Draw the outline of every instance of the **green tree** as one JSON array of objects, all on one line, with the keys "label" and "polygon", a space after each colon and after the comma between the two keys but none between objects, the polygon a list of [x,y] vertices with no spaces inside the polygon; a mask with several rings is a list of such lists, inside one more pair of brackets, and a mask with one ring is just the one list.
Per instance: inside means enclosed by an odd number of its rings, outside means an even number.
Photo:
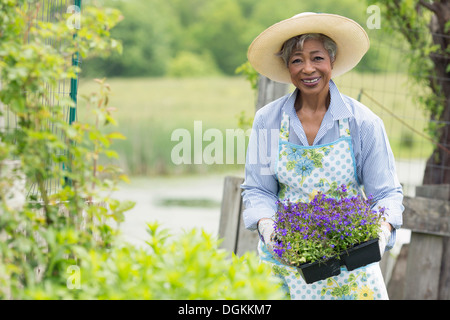
[{"label": "green tree", "polygon": [[227,74],[234,74],[236,68],[245,60],[247,48],[249,44],[248,40],[243,36],[247,27],[247,23],[243,16],[240,6],[236,0],[216,0],[210,2],[204,6],[199,19],[191,28],[192,35],[197,41],[197,50],[202,50],[206,49],[210,51],[220,69]]},{"label": "green tree", "polygon": [[86,60],[83,64],[83,77],[102,76],[110,77],[113,76],[123,76],[127,77],[142,76],[162,76],[166,74],[169,61],[174,55],[175,42],[179,40],[178,23],[178,19],[169,2],[164,0],[132,0],[128,1],[121,0],[107,3],[108,6],[112,6],[122,12],[123,20],[111,33],[114,38],[120,40],[123,44],[124,51],[123,54],[113,54],[107,57],[97,57]]},{"label": "green tree", "polygon": [[168,68],[167,75],[173,77],[192,77],[211,76],[220,74],[220,70],[216,65],[214,60],[208,51],[206,51],[200,55],[187,51],[180,51],[171,61]]},{"label": "green tree", "polygon": [[434,150],[427,162],[423,180],[423,184],[437,184],[450,183],[450,159],[449,150],[445,146],[450,146],[450,137],[448,130],[450,119],[450,86],[449,75],[450,69],[449,65],[450,55],[450,2],[445,0],[437,1],[417,0],[413,1],[399,0],[392,0],[388,1],[367,1],[371,4],[380,5],[383,16],[387,21],[384,25],[389,25],[394,32],[400,33],[409,44],[410,52],[405,56],[408,60],[410,77],[414,80],[415,88],[411,91],[416,93],[417,97],[430,116],[428,131],[431,136],[436,142]]}]

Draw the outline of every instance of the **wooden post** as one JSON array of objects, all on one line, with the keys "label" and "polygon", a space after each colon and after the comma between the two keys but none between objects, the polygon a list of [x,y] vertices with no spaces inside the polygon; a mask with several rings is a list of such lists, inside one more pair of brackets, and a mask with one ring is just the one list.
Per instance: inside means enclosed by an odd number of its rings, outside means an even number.
[{"label": "wooden post", "polygon": [[[242,215],[244,208],[242,201],[240,185],[244,182],[244,178],[232,177],[226,177],[224,183],[219,230],[219,236],[222,240],[221,247],[240,255],[248,251],[256,251],[259,237],[257,232],[252,232],[246,229],[244,224]],[[265,105],[283,96],[287,93],[288,85],[286,84],[274,82],[266,77],[260,75],[259,78],[257,103],[255,107],[255,112]]]},{"label": "wooden post", "polygon": [[258,90],[258,95],[257,102],[255,108],[255,112],[267,104],[283,96],[287,93],[288,88],[288,84],[281,83],[275,82],[271,80],[264,76],[260,75],[259,77]]},{"label": "wooden post", "polygon": [[245,179],[238,177],[233,177],[229,176],[225,177],[219,229],[219,236],[222,240],[221,247],[239,256],[248,251],[256,251],[258,240],[258,236],[257,232],[251,232],[245,228],[242,215],[244,208],[242,201],[240,184],[241,185]]},{"label": "wooden post", "polygon": [[235,253],[236,251],[237,239],[239,224],[239,220],[241,215],[242,205],[242,200],[240,186],[244,179],[237,177],[225,177],[221,208],[221,211],[219,227],[219,238],[222,239],[221,247]]},{"label": "wooden post", "polygon": [[440,275],[438,300],[450,300],[450,237],[444,237],[442,243],[443,241],[442,255]]},{"label": "wooden post", "polygon": [[257,251],[257,247],[259,239],[258,231],[250,231],[247,229],[245,227],[242,214],[245,208],[245,207],[242,203],[239,221],[239,227],[237,233],[237,241],[235,253],[239,256],[249,251]]},{"label": "wooden post", "polygon": [[407,262],[406,276],[404,298],[408,300],[438,300],[439,277],[441,264],[442,250],[442,241],[441,237],[434,235],[412,232]]},{"label": "wooden post", "polygon": [[[440,269],[439,286],[437,299],[442,300],[450,300],[450,231],[449,233],[450,224],[449,226],[450,221],[444,221],[442,225],[443,229],[448,231],[447,236],[443,236],[441,243],[442,247],[441,249],[442,253]],[[429,198],[450,201],[450,185],[427,185],[423,186],[417,187],[416,196],[421,196]],[[450,218],[449,213],[447,213],[445,217]]]},{"label": "wooden post", "polygon": [[405,277],[407,265],[407,261],[409,246],[409,244],[403,244],[401,249],[396,259],[394,267],[392,271],[392,275],[387,284],[387,289],[390,300],[402,300],[404,297]]},{"label": "wooden post", "polygon": [[417,299],[424,300],[446,300],[450,299],[450,248],[449,250],[450,242],[450,185],[426,185],[416,187],[416,198],[411,198],[405,197],[404,227],[412,230],[407,262],[404,297],[406,299],[413,300]]}]

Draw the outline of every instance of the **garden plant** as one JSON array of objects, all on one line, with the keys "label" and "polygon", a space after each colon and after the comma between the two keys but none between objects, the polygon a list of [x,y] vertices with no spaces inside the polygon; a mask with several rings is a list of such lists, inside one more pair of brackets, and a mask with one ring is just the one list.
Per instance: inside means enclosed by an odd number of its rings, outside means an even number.
[{"label": "garden plant", "polygon": [[292,203],[288,200],[278,202],[278,208],[275,221],[275,228],[277,243],[275,251],[282,258],[294,265],[319,261],[325,261],[333,257],[338,257],[351,247],[373,239],[377,239],[380,228],[380,222],[385,219],[385,208],[373,209],[373,199],[369,196],[366,200],[359,195],[349,196],[345,184],[325,194],[319,191],[309,203]]},{"label": "garden plant", "polygon": [[[128,179],[119,167],[108,164],[118,155],[111,148],[113,141],[126,138],[114,128],[119,125],[113,116],[114,108],[109,105],[110,86],[103,80],[98,79],[99,90],[85,97],[87,108],[91,115],[88,122],[67,122],[64,110],[76,107],[73,98],[57,95],[58,80],[75,78],[82,70],[71,62],[74,56],[104,55],[113,51],[122,51],[121,43],[110,37],[110,30],[123,18],[119,10],[100,7],[84,7],[81,15],[80,28],[69,28],[66,22],[70,15],[55,16],[57,22],[44,22],[37,19],[42,1],[22,0],[0,0],[0,117],[13,116],[17,123],[0,131],[0,299],[266,299],[276,299],[282,297],[277,284],[270,280],[270,271],[251,254],[230,258],[226,252],[218,249],[219,241],[206,233],[193,230],[178,238],[173,238],[155,224],[148,224],[149,237],[148,246],[141,248],[120,242],[118,225],[123,221],[125,212],[133,207],[134,202],[114,200],[112,194],[120,181]],[[47,188],[46,182],[56,180],[61,187],[55,192]],[[27,194],[33,184],[38,192]]]}]

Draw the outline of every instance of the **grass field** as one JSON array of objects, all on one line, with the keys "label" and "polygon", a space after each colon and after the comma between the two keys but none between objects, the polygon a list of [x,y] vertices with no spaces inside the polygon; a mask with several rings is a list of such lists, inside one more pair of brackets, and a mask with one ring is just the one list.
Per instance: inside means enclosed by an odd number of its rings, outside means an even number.
[{"label": "grass field", "polygon": [[[126,136],[128,140],[115,142],[114,148],[119,152],[121,165],[132,175],[175,174],[240,169],[242,165],[219,164],[215,165],[174,165],[171,160],[171,151],[178,141],[170,141],[174,129],[183,128],[193,133],[195,121],[202,121],[203,132],[209,128],[216,128],[225,134],[225,130],[238,128],[238,118],[243,110],[249,118],[254,115],[255,94],[251,89],[249,84],[243,77],[214,77],[185,79],[153,78],[107,79],[113,91],[110,98],[110,105],[118,108],[115,117],[119,122],[118,130]],[[422,110],[413,102],[406,83],[407,78],[402,75],[382,75],[349,73],[335,80],[341,92],[356,98],[362,89],[389,110],[422,133],[428,119]],[[428,141],[405,126],[389,113],[375,104],[363,95],[360,100],[383,119],[396,158],[427,158],[431,151],[431,146]],[[97,84],[91,80],[80,79],[79,96],[96,90]],[[85,105],[81,98],[78,107],[78,117],[80,121],[86,121]],[[203,148],[210,143],[205,142]]]}]

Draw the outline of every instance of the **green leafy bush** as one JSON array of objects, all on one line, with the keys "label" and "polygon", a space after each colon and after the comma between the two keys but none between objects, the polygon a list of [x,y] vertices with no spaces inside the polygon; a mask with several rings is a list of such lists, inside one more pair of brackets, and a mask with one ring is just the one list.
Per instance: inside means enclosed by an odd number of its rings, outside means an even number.
[{"label": "green leafy bush", "polygon": [[[112,223],[120,223],[123,219],[123,212],[135,205],[128,201],[120,202],[109,197],[120,179],[126,180],[119,167],[97,162],[100,157],[113,158],[118,156],[109,149],[114,140],[124,138],[119,132],[102,133],[101,127],[112,126],[116,123],[111,115],[112,109],[108,104],[109,85],[99,79],[100,90],[88,98],[93,123],[67,122],[67,111],[73,112],[76,106],[71,97],[62,95],[58,81],[68,82],[76,78],[80,68],[71,62],[73,57],[100,54],[121,49],[120,43],[110,38],[109,30],[120,21],[120,12],[114,9],[91,7],[84,8],[81,18],[81,29],[69,28],[66,21],[71,15],[59,16],[55,13],[49,14],[47,22],[40,21],[38,13],[43,9],[42,1],[30,0],[0,0],[0,103],[0,116],[12,118],[16,121],[0,131],[0,172],[2,176],[0,184],[0,299],[21,299],[25,290],[50,281],[63,281],[66,276],[66,264],[75,265],[80,258],[79,254],[86,250],[110,248],[117,231],[111,227]],[[59,186],[55,191],[50,184]],[[27,194],[26,189],[35,191]]]},{"label": "green leafy bush", "polygon": [[214,60],[211,55],[207,52],[205,52],[201,55],[186,51],[181,51],[173,58],[169,64],[168,71],[168,76],[175,77],[195,77],[206,76],[219,75],[220,71],[216,65]]},{"label": "green leafy bush", "polygon": [[29,299],[179,299],[279,299],[284,297],[275,278],[271,276],[269,267],[259,262],[255,253],[247,253],[239,258],[234,256],[230,259],[229,255],[224,249],[218,249],[219,241],[214,237],[197,229],[190,230],[178,237],[170,236],[167,230],[159,228],[158,224],[148,224],[150,237],[145,247],[140,248],[129,245],[114,246],[109,250],[82,249],[79,253],[79,287],[70,289],[71,274],[66,275],[68,283],[59,279],[46,279],[36,287],[26,289],[24,298]]}]

